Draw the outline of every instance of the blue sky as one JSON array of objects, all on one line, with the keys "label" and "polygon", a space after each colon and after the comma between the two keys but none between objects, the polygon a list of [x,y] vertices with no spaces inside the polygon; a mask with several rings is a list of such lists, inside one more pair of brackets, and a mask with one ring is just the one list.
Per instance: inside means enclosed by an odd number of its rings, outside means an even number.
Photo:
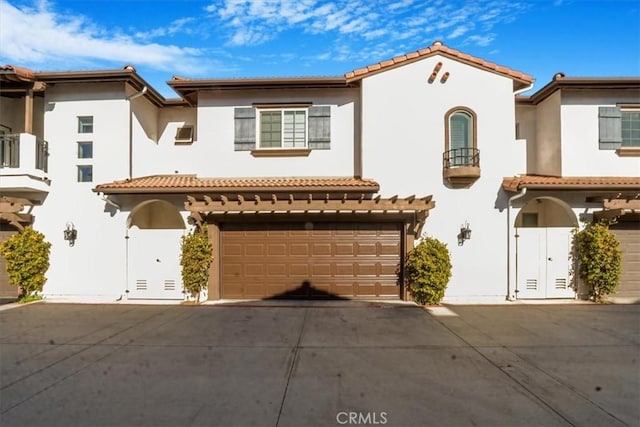
[{"label": "blue sky", "polygon": [[558,70],[569,76],[640,76],[640,0],[274,0],[0,0],[0,64],[20,65],[36,70],[118,69],[133,63],[140,75],[168,98],[176,95],[164,83],[174,75],[199,78],[342,75],[351,70],[431,45],[434,40],[441,40],[448,46],[532,75],[536,78],[536,88],[543,87]]}]

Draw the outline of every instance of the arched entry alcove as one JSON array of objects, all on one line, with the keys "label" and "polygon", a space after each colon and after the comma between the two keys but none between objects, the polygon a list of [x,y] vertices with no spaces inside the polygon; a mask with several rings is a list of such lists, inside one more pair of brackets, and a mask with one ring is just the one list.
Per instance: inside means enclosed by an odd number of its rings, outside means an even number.
[{"label": "arched entry alcove", "polygon": [[127,221],[128,228],[136,226],[140,229],[185,229],[185,223],[177,208],[172,204],[166,201],[160,200],[149,200],[139,204],[132,209]]},{"label": "arched entry alcove", "polygon": [[516,217],[514,227],[568,227],[572,228],[578,226],[578,221],[576,216],[567,203],[555,197],[543,196],[545,197],[538,197],[530,201],[524,206]]},{"label": "arched entry alcove", "polygon": [[575,298],[575,291],[571,284],[570,269],[570,258],[572,242],[572,230],[579,224],[575,214],[567,203],[557,198],[548,196],[542,196],[529,201],[521,210],[516,217],[514,226],[516,227],[516,268],[517,284],[516,291],[518,299]]},{"label": "arched entry alcove", "polygon": [[186,227],[185,222],[177,207],[172,203],[162,200],[149,200],[140,203],[133,208],[127,220],[127,227],[128,299],[183,299],[180,263],[180,240]]}]

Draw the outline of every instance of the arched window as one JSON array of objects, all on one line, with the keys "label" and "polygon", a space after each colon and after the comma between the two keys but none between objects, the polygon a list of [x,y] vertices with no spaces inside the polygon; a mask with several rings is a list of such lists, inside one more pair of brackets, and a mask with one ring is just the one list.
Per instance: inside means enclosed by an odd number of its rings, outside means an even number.
[{"label": "arched window", "polygon": [[479,159],[476,141],[476,116],[473,111],[465,107],[455,107],[447,112],[445,116],[445,167],[462,166],[479,166]]}]

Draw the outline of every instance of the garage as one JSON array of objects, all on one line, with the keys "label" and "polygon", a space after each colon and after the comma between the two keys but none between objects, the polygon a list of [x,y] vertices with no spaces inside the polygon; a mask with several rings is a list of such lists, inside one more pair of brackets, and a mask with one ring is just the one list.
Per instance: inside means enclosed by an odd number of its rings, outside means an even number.
[{"label": "garage", "polygon": [[640,222],[636,221],[624,221],[625,217],[621,217],[617,224],[613,224],[610,228],[620,242],[622,254],[622,274],[617,291],[612,299],[613,301],[628,302],[640,302]]},{"label": "garage", "polygon": [[275,224],[220,224],[221,259],[220,278],[221,298],[228,299],[278,298],[334,298],[338,297],[359,298],[399,299],[401,295],[397,272],[401,261],[402,223],[379,223],[302,222]]}]

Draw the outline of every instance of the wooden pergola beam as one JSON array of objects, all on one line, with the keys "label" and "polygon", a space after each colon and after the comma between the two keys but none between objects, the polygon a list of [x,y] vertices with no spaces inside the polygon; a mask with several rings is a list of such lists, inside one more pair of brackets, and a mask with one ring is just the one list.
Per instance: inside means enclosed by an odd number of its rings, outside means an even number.
[{"label": "wooden pergola beam", "polygon": [[258,196],[251,199],[246,199],[240,194],[232,201],[223,195],[215,199],[206,195],[203,200],[198,200],[191,196],[187,196],[187,202],[185,202],[185,209],[193,213],[240,212],[284,212],[299,211],[303,212],[314,211],[359,212],[383,212],[394,211],[401,212],[406,211],[410,212],[414,211],[418,212],[427,211],[435,207],[435,203],[430,196],[419,198],[412,196],[405,198],[394,196],[388,199],[377,197],[373,199],[366,199],[362,197],[356,200],[344,198],[338,200],[334,199],[313,199],[311,192],[303,198],[296,198],[290,193],[287,199],[279,199],[273,194],[270,199],[262,199]]},{"label": "wooden pergola beam", "polygon": [[604,209],[615,209],[636,210],[640,210],[640,199],[605,199],[603,202]]}]

